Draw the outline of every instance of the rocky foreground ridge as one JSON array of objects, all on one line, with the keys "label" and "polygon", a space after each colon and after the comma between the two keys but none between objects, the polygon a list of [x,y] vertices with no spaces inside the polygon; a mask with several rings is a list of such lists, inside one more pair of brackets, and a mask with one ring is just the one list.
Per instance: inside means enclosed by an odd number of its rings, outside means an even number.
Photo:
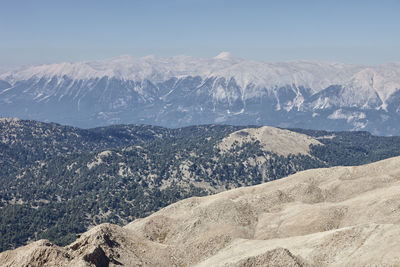
[{"label": "rocky foreground ridge", "polygon": [[355,167],[337,167],[304,171],[279,180],[255,186],[236,189],[210,196],[190,198],[173,204],[146,218],[134,221],[124,227],[108,224],[99,225],[85,233],[75,242],[65,247],[59,247],[45,240],[41,240],[11,251],[6,251],[0,254],[0,266],[7,266],[394,266],[400,262],[400,244],[398,240],[400,233],[400,156],[367,165]]}]

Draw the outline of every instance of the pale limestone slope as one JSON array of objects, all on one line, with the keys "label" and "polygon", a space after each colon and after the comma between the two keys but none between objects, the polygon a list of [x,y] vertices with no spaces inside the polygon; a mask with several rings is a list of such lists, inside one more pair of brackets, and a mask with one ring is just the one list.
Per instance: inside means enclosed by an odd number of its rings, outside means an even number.
[{"label": "pale limestone slope", "polygon": [[[288,238],[267,240],[253,240],[237,239],[226,248],[220,251],[215,255],[198,264],[197,266],[258,266],[243,264],[253,258],[258,257],[266,261],[265,254],[276,251],[278,249],[288,251],[298,259],[302,261],[301,264],[295,264],[291,266],[398,266],[400,261],[398,237],[400,233],[400,229],[399,225],[384,224],[366,224],[349,227],[302,236],[297,236]],[[280,257],[276,263],[261,266],[285,266],[292,263],[284,258]]]},{"label": "pale limestone slope", "polygon": [[[326,169],[308,170],[283,179],[253,187],[241,188],[202,198],[194,198],[182,201],[168,207],[143,220],[130,223],[126,228],[156,240],[159,234],[163,235],[162,243],[176,247],[175,254],[187,264],[201,263],[212,255],[218,254],[204,262],[206,267],[209,263],[216,265],[224,263],[223,258],[229,259],[239,254],[226,248],[239,240],[248,240],[248,245],[255,240],[269,239],[280,240],[276,245],[267,246],[262,252],[281,247],[291,250],[295,248],[291,239],[296,240],[304,238],[296,244],[300,247],[306,240],[315,247],[304,247],[303,251],[297,249],[293,254],[302,258],[313,265],[320,265],[349,260],[346,247],[355,247],[358,253],[372,255],[373,251],[379,251],[378,248],[364,247],[362,241],[359,249],[356,240],[363,240],[363,227],[379,224],[380,231],[397,232],[400,220],[400,157],[358,167],[338,167]],[[333,258],[327,242],[324,238],[335,228],[345,232],[356,231],[352,238],[340,240],[343,244],[343,251]],[[383,236],[379,243],[379,235],[374,242],[380,245],[379,250],[390,251],[400,249],[400,245],[387,247],[382,244],[391,244]],[[242,250],[243,256],[240,260],[250,257],[253,250],[245,246],[236,247]],[[395,257],[388,256],[387,261],[394,263],[398,261]],[[374,260],[377,265],[382,260]]]},{"label": "pale limestone slope", "polygon": [[324,145],[318,141],[304,134],[298,133],[291,131],[268,126],[264,126],[259,128],[247,128],[232,133],[221,141],[218,146],[223,153],[236,146],[234,145],[240,146],[244,143],[253,143],[258,141],[264,151],[268,151],[286,156],[290,154],[300,154],[309,155],[310,145]]},{"label": "pale limestone slope", "polygon": [[29,262],[39,262],[46,258],[49,266],[93,266],[94,262],[107,263],[111,266],[122,264],[126,266],[260,266],[394,266],[400,262],[400,186],[400,157],[398,157],[363,166],[307,170],[282,179],[252,187],[241,188],[202,198],[191,198],[173,204],[146,218],[134,221],[123,228],[107,224],[96,227],[84,234],[79,240],[67,247],[47,246],[47,252],[41,252],[46,246],[41,241],[13,251],[8,251],[0,254],[0,266],[20,266]]}]

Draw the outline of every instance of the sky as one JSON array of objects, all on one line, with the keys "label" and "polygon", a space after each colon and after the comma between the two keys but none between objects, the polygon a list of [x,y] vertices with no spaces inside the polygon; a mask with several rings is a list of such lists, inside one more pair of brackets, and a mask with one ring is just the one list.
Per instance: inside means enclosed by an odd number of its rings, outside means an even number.
[{"label": "sky", "polygon": [[223,51],[230,51],[234,56],[250,60],[267,61],[316,60],[373,65],[389,62],[400,62],[400,0],[333,0],[277,0],[273,1],[263,0],[124,0],[78,0],[59,1],[51,0],[0,0],[0,70],[24,65],[54,63],[64,61],[75,62],[109,58],[124,55],[139,57],[150,55],[165,57],[181,55],[200,57],[212,57]]}]

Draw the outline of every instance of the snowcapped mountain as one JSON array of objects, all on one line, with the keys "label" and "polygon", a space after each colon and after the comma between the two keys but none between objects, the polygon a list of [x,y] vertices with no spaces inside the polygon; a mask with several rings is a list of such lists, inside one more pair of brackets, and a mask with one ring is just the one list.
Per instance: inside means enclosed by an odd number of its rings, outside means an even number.
[{"label": "snowcapped mountain", "polygon": [[393,63],[375,66],[350,65],[338,63],[299,61],[273,63],[252,61],[247,61],[233,56],[226,51],[213,58],[198,58],[183,56],[164,58],[149,56],[138,59],[128,56],[90,62],[64,63],[26,67],[0,74],[0,117],[17,117],[56,122],[84,127],[90,127],[115,123],[147,123],[173,127],[204,123],[255,124],[265,124],[286,127],[314,128],[332,130],[368,130],[377,134],[400,134],[400,63]]}]

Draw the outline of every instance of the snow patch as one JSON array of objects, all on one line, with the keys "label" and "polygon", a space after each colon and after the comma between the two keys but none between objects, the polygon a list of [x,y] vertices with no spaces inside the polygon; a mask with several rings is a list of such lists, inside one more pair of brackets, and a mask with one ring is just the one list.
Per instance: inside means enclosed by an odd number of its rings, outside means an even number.
[{"label": "snow patch", "polygon": [[[126,80],[141,81],[148,80],[154,83],[165,81],[173,77],[199,76],[205,79],[214,77],[223,78],[228,81],[234,78],[238,85],[245,91],[247,87],[252,85],[256,88],[277,88],[289,85],[299,87],[310,88],[316,92],[331,85],[346,83],[366,67],[355,65],[349,65],[338,63],[333,63],[306,61],[298,61],[271,63],[265,62],[247,61],[235,58],[229,52],[223,52],[213,58],[199,58],[184,56],[179,56],[167,58],[161,58],[154,56],[139,58],[134,58],[130,56],[123,56],[110,59],[86,62],[69,63],[71,62],[25,67],[2,74],[0,78],[12,82],[23,80],[57,77],[61,79],[65,76],[75,80],[86,80],[105,77]],[[383,85],[392,87],[400,84],[399,66],[384,66],[384,73],[388,78],[395,79],[394,84],[389,84],[390,79]]]},{"label": "snow patch", "polygon": [[221,53],[214,57],[214,59],[227,60],[232,59],[234,58],[232,54],[229,52],[224,51],[226,52],[221,52]]},{"label": "snow patch", "polygon": [[341,109],[339,109],[335,111],[330,115],[327,117],[330,119],[344,119],[348,121],[346,122],[351,122],[355,120],[364,119],[366,118],[366,114],[364,112],[360,112],[354,111],[356,112],[345,111]]}]

